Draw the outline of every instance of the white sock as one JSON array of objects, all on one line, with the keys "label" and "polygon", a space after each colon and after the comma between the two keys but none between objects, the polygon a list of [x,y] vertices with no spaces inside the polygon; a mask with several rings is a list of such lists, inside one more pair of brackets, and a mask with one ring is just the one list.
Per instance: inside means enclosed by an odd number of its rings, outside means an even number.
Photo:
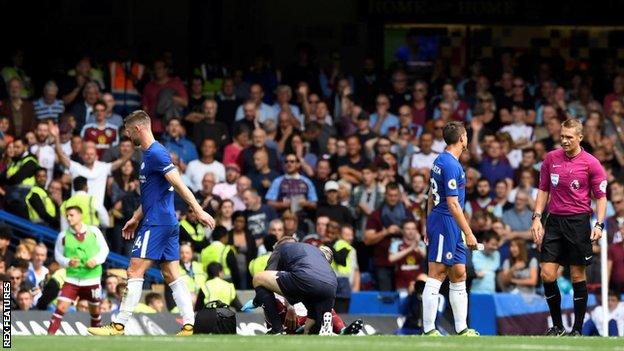
[{"label": "white sock", "polygon": [[187,324],[194,325],[195,317],[193,308],[192,303],[192,297],[182,277],[180,277],[169,284],[170,289],[171,287],[173,297],[179,309],[181,316],[183,320],[183,324]]},{"label": "white sock", "polygon": [[117,315],[113,320],[113,322],[125,325],[132,314],[134,309],[139,302],[142,294],[142,290],[144,279],[142,278],[132,278],[127,280],[127,285],[126,290],[122,299],[120,307],[120,311]]},{"label": "white sock", "polygon": [[468,299],[466,289],[466,285],[465,281],[461,282],[455,283],[450,282],[449,293],[449,298],[454,318],[456,332],[458,333],[462,331],[467,328]]},{"label": "white sock", "polygon": [[433,278],[427,278],[425,286],[422,296],[423,306],[423,324],[424,332],[428,332],[435,329],[435,322],[437,314],[439,299],[439,292],[442,282]]}]

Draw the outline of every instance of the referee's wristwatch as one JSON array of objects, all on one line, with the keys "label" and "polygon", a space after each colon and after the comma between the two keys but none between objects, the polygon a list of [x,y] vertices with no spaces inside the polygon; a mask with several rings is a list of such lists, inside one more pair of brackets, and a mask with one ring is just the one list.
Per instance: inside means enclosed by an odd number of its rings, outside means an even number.
[{"label": "referee's wristwatch", "polygon": [[600,230],[604,230],[604,226],[605,226],[604,222],[596,222],[594,226],[595,228],[599,228]]},{"label": "referee's wristwatch", "polygon": [[537,217],[537,219],[541,219],[542,215],[541,213],[535,212],[534,212],[532,216],[532,220],[535,220]]}]

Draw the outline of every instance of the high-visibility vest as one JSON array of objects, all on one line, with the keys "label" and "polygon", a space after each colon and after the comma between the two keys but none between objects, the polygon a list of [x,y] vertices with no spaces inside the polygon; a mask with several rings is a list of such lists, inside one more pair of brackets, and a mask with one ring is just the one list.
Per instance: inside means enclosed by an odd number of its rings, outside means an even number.
[{"label": "high-visibility vest", "polygon": [[219,262],[223,267],[224,274],[226,279],[231,279],[231,272],[227,264],[226,260],[227,256],[231,250],[231,246],[226,245],[219,241],[213,241],[209,246],[202,250],[200,257],[203,270],[206,271],[209,264],[213,262]]},{"label": "high-visibility vest", "polygon": [[100,247],[92,226],[88,226],[83,240],[80,242],[70,228],[65,231],[64,246],[64,251],[63,256],[71,258],[77,258],[80,260],[80,264],[76,267],[66,267],[68,277],[84,280],[85,279],[100,278],[102,274],[102,268],[101,264],[89,269],[86,265],[87,261],[97,255],[101,248]]},{"label": "high-visibility vest", "polygon": [[47,193],[45,189],[35,184],[30,190],[25,199],[28,211],[29,219],[33,222],[38,223],[43,221],[39,215],[31,205],[29,201],[33,194],[37,194],[42,201],[45,207],[45,211],[52,217],[56,217],[56,207],[54,203]]},{"label": "high-visibility vest", "polygon": [[256,258],[251,260],[248,266],[249,271],[252,277],[257,273],[265,271],[268,263],[268,261],[271,255],[271,252],[264,253],[266,254],[261,255]]},{"label": "high-visibility vest", "polygon": [[334,252],[339,252],[340,250],[347,249],[349,252],[346,261],[346,265],[341,265],[333,261],[331,265],[335,272],[338,277],[344,277],[348,278],[351,274],[353,269],[353,261],[351,256],[354,252],[353,248],[347,241],[340,239],[335,242],[334,247]]},{"label": "high-visibility vest", "polygon": [[191,263],[191,268],[190,272],[185,269],[181,263],[180,266],[180,270],[181,276],[184,280],[188,288],[191,293],[197,293],[202,285],[204,284],[207,279],[207,274],[202,268],[202,266],[199,262],[193,261]]},{"label": "high-visibility vest", "polygon": [[222,279],[217,277],[216,277],[207,281],[201,286],[201,290],[204,294],[204,305],[208,304],[209,302],[218,300],[228,305],[235,299],[236,293],[235,288],[233,284]]},{"label": "high-visibility vest", "polygon": [[198,222],[195,226],[185,219],[184,219],[179,222],[181,227],[183,227],[185,231],[189,234],[193,241],[200,242],[204,240],[205,238],[205,232],[204,228],[202,224]]},{"label": "high-visibility vest", "polygon": [[14,78],[19,78],[22,82],[22,89],[20,92],[20,97],[24,99],[29,99],[32,95],[32,88],[30,84],[28,84],[26,73],[22,69],[14,67],[7,66],[2,69],[1,74],[6,84],[10,80]]},{"label": "high-visibility vest", "polygon": [[145,69],[144,65],[134,62],[132,63],[129,73],[134,77],[128,77],[124,67],[125,63],[117,62],[111,62],[109,65],[109,72],[111,80],[111,92],[114,96],[116,105],[121,106],[138,107],[141,103],[141,95],[137,88],[135,87],[133,78],[142,79]]},{"label": "high-visibility vest", "polygon": [[[17,173],[26,163],[30,161],[35,162],[38,166],[38,160],[31,154],[29,154],[25,157],[21,158],[17,161],[10,160],[12,161],[8,165],[6,173],[7,177],[11,177]],[[29,177],[24,179],[21,183],[21,185],[31,186],[35,186],[35,178],[34,174]]]},{"label": "high-visibility vest", "polygon": [[99,226],[100,223],[96,208],[95,196],[84,193],[78,193],[74,195],[67,200],[62,203],[61,208],[61,214],[64,218],[66,213],[66,208],[75,206],[79,207],[82,211],[82,219],[85,224],[90,225]]}]

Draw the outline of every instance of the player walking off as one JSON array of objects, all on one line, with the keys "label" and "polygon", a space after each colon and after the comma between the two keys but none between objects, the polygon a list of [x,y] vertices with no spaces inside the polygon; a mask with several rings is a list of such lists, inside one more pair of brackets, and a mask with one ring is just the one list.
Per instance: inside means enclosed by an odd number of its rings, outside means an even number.
[{"label": "player walking off", "polygon": [[[456,331],[458,335],[467,336],[479,336],[478,332],[467,327],[468,298],[466,290],[466,246],[473,250],[477,248],[477,241],[463,213],[463,209],[465,198],[465,174],[458,159],[467,146],[468,141],[465,127],[459,122],[449,122],[444,126],[443,136],[447,146],[446,150],[435,159],[431,172],[428,205],[428,216],[426,222],[425,242],[428,246],[428,257],[429,277],[426,282],[422,297],[423,301],[423,325],[424,334],[430,336],[441,336],[440,332],[434,328],[438,307],[439,291],[442,283],[448,275],[450,282],[449,298],[453,313]],[[465,244],[462,236],[462,230],[465,235]]]},{"label": "player walking off", "polygon": [[140,146],[143,152],[143,161],[140,167],[140,179],[141,204],[122,230],[123,237],[128,240],[133,238],[140,222],[127,273],[129,278],[126,291],[120,306],[120,311],[109,325],[98,328],[89,328],[88,331],[93,335],[120,335],[124,333],[124,327],[141,297],[144,273],[151,265],[153,261],[160,261],[160,267],[165,281],[170,287],[184,323],[182,329],[177,336],[193,335],[194,315],[191,296],[184,281],[179,272],[179,226],[174,209],[173,200],[174,189],[196,214],[198,220],[209,228],[214,228],[214,219],[202,209],[192,193],[184,184],[165,147],[154,139],[149,115],[145,111],[137,110],[129,115],[125,120],[125,130],[136,146]]},{"label": "player walking off", "polygon": [[54,335],[59,328],[64,315],[71,304],[75,302],[78,297],[88,301],[91,318],[91,327],[99,327],[101,322],[100,307],[102,265],[110,252],[105,239],[98,227],[84,224],[82,217],[82,209],[77,206],[71,206],[66,209],[66,217],[69,228],[59,233],[55,246],[55,259],[61,266],[66,267],[67,277],[58,297],[56,309],[52,316],[48,330],[48,335]]},{"label": "player walking off", "polygon": [[[540,247],[541,275],[544,287],[545,295],[553,322],[553,326],[547,330],[546,335],[561,336],[565,334],[561,313],[561,296],[556,280],[560,265],[569,266],[574,295],[574,324],[569,336],[580,336],[587,305],[586,266],[592,262],[592,242],[600,239],[603,231],[607,202],[606,198],[607,180],[606,173],[598,160],[579,146],[583,136],[583,126],[579,120],[569,119],[562,123],[561,142],[562,148],[549,152],[541,166],[540,181],[531,230],[535,243]],[[592,229],[590,223],[592,213],[590,191],[596,200],[596,223]],[[549,213],[544,228],[540,219],[549,197],[548,208]]]}]

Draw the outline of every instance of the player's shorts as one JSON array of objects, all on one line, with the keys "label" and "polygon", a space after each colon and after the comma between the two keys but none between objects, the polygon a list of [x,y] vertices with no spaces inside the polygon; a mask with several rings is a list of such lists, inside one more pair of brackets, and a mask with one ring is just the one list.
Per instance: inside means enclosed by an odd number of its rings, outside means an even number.
[{"label": "player's shorts", "polygon": [[466,246],[459,227],[453,217],[440,214],[432,211],[427,219],[427,234],[429,241],[427,249],[429,262],[435,262],[442,263],[447,266],[452,266],[456,264],[466,264]]},{"label": "player's shorts", "polygon": [[316,334],[322,323],[324,313],[331,312],[334,306],[336,294],[336,286],[319,281],[314,279],[312,275],[304,277],[298,276],[292,272],[279,271],[277,275],[277,282],[286,299],[293,305],[298,302],[303,303],[307,310],[307,317],[317,322],[311,331]]},{"label": "player's shorts", "polygon": [[65,282],[59,294],[58,299],[62,301],[66,301],[70,303],[74,303],[77,298],[83,299],[88,301],[89,305],[98,305],[101,300],[101,288],[100,284],[91,285],[85,286],[80,286],[67,282]]},{"label": "player's shorts", "polygon": [[132,249],[131,257],[142,258],[158,261],[175,261],[179,260],[179,225],[149,225],[147,226],[141,226],[138,230],[134,245]]},{"label": "player's shorts", "polygon": [[559,215],[549,214],[546,220],[545,231],[541,247],[540,258],[540,262],[551,262],[566,266],[570,265],[581,266],[592,264],[593,251],[592,253],[590,214],[568,215]]}]

